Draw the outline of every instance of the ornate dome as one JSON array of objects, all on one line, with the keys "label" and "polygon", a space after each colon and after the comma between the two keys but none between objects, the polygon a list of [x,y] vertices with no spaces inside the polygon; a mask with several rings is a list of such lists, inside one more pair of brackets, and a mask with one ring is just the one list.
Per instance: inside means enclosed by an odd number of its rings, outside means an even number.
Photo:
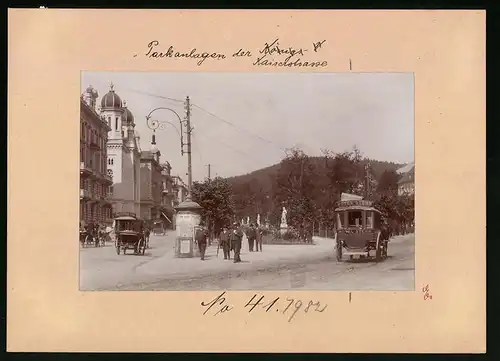
[{"label": "ornate dome", "polygon": [[124,117],[124,121],[123,123],[124,125],[128,125],[135,124],[134,121],[134,117],[130,110],[124,104],[125,108]]},{"label": "ornate dome", "polygon": [[103,109],[106,108],[112,108],[117,109],[122,108],[122,101],[119,96],[115,93],[113,83],[112,85],[111,83],[109,92],[103,96],[101,102],[101,106]]}]

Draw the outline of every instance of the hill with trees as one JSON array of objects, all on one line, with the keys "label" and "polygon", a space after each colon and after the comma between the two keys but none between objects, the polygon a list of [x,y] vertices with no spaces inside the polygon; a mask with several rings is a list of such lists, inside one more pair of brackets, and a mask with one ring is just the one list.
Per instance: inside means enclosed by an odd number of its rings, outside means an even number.
[{"label": "hill with trees", "polygon": [[[323,227],[333,227],[335,203],[340,199],[340,195],[344,192],[362,195],[372,200],[392,219],[411,222],[413,215],[413,198],[403,199],[397,195],[397,183],[400,177],[395,170],[405,165],[366,158],[356,146],[351,151],[335,153],[323,149],[323,156],[309,156],[300,149],[296,148],[288,149],[286,157],[278,164],[254,171],[248,174],[217,180],[213,185],[219,187],[213,191],[231,199],[226,201],[206,201],[202,194],[209,194],[208,188],[200,184],[196,185],[199,204],[224,203],[224,212],[226,221],[219,219],[218,224],[244,219],[248,216],[254,222],[257,214],[261,215],[262,222],[267,221],[274,225],[279,224],[282,207],[288,208],[288,224],[299,231],[315,224],[323,224]],[[216,216],[214,210],[209,212],[212,218]]]}]

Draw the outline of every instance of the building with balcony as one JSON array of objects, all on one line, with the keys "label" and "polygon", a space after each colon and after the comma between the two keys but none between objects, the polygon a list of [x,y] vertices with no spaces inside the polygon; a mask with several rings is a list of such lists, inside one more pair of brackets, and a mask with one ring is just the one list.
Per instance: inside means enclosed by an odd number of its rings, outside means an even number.
[{"label": "building with balcony", "polygon": [[80,101],[80,216],[81,223],[107,223],[110,219],[112,215],[112,210],[110,201],[108,197],[108,189],[112,182],[111,178],[108,174],[107,165],[107,146],[108,134],[110,127],[104,119],[98,112],[96,108],[97,91],[89,86],[81,96]]},{"label": "building with balcony", "polygon": [[414,175],[415,167],[414,163],[412,163],[400,169],[396,172],[401,175],[401,177],[398,182],[398,194],[400,195],[407,194],[411,195],[415,193],[415,188]]},{"label": "building with balcony", "polygon": [[187,186],[181,178],[181,177],[177,175],[172,177],[173,181],[173,186],[172,184],[174,194],[173,199],[174,207],[181,203],[185,201],[188,193],[188,189]]},{"label": "building with balcony", "polygon": [[153,147],[148,151],[142,151],[140,161],[140,185],[141,189],[140,210],[140,217],[148,221],[151,223],[160,221],[161,217],[162,187],[162,166],[160,163],[160,159],[161,153],[157,148]]}]

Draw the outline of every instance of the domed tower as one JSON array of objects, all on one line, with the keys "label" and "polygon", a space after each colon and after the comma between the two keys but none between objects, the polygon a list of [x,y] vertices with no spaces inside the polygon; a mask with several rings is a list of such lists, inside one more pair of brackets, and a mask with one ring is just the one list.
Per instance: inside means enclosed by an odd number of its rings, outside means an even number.
[{"label": "domed tower", "polygon": [[91,86],[93,85],[89,85],[86,89],[82,96],[83,99],[87,105],[95,110],[96,110],[96,100],[98,97],[98,92]]},{"label": "domed tower", "polygon": [[114,86],[111,82],[110,86],[110,90],[102,97],[101,102],[101,113],[105,118],[109,125],[111,129],[108,135],[108,139],[113,140],[119,139],[123,139],[122,132],[122,123],[124,115],[123,103],[120,97],[115,93]]}]

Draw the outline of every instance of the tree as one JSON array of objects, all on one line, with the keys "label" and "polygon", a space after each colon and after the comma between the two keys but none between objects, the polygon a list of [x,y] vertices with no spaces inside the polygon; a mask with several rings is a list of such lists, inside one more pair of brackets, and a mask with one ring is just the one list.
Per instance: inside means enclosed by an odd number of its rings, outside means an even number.
[{"label": "tree", "polygon": [[216,178],[202,182],[193,182],[193,200],[202,206],[202,219],[209,225],[210,231],[217,233],[225,226],[230,225],[234,218],[234,208],[233,191],[227,180],[217,176]]},{"label": "tree", "polygon": [[297,230],[301,233],[311,224],[315,212],[314,201],[314,195],[316,178],[315,167],[308,155],[298,148],[293,148],[288,150],[285,158],[281,161],[273,191],[273,200],[278,206],[274,208],[273,220],[278,220],[281,212],[282,206],[286,207],[288,211],[288,224]]},{"label": "tree", "polygon": [[399,234],[402,227],[404,229],[414,222],[414,195],[398,195],[394,192],[384,192],[379,194],[375,202],[374,201],[374,206],[381,211],[384,217],[388,221],[393,233]]},{"label": "tree", "polygon": [[333,159],[333,165],[329,172],[330,178],[336,189],[337,197],[339,199],[342,192],[357,194],[361,195],[363,179],[363,168],[361,164],[362,155],[359,149],[355,145],[352,151],[347,151],[330,155]]},{"label": "tree", "polygon": [[397,192],[399,178],[400,178],[398,174],[395,170],[387,170],[382,173],[382,174],[379,180],[377,190],[379,192]]}]

